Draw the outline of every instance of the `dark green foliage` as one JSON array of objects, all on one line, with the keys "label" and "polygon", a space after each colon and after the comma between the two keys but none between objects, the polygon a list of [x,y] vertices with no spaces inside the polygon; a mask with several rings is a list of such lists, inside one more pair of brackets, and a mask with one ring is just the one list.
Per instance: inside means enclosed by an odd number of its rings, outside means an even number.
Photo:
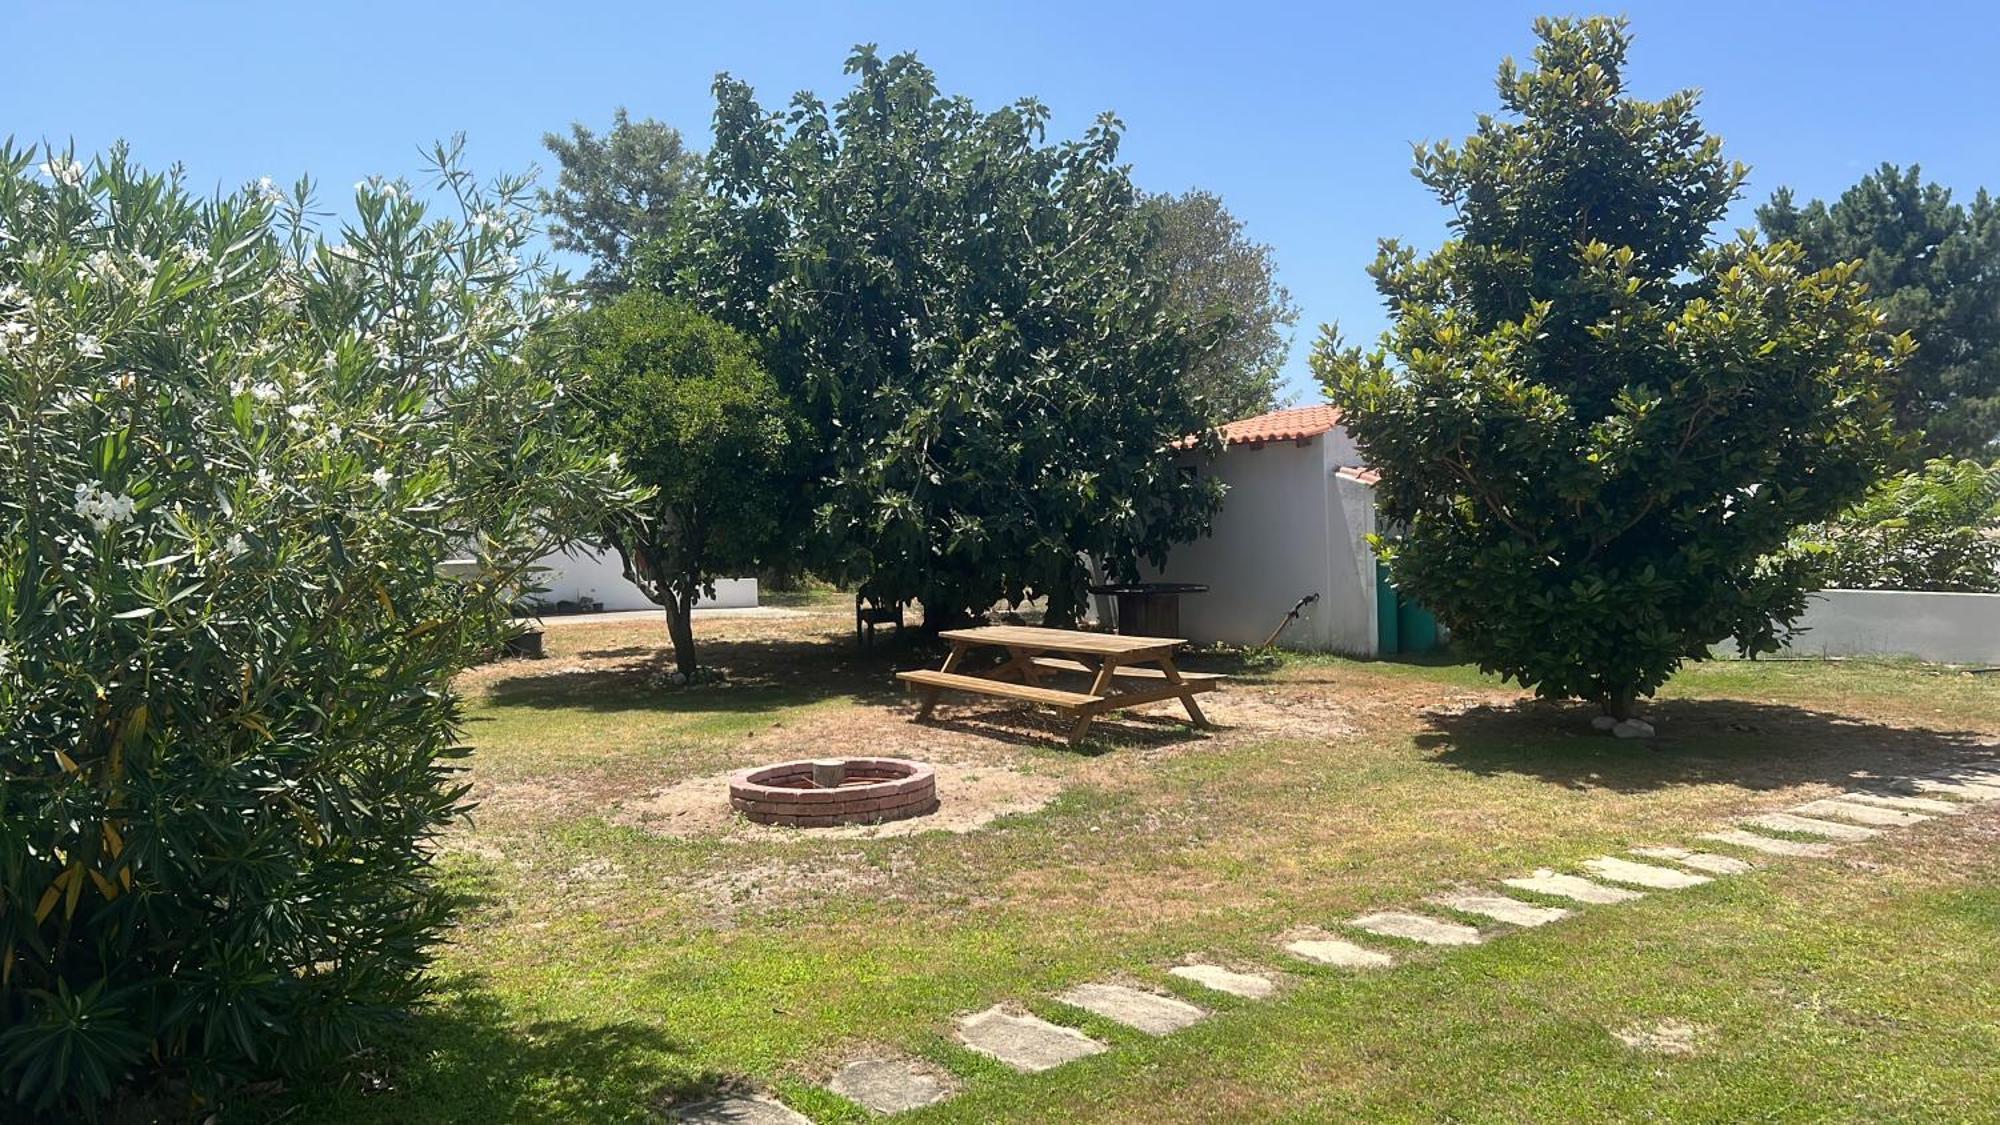
[{"label": "dark green foliage", "polygon": [[811,426],[824,572],[861,579],[878,600],[921,599],[932,627],[1005,599],[1044,594],[1057,621],[1082,605],[1086,552],[1125,570],[1202,531],[1217,495],[1213,484],[1177,471],[1168,445],[1211,421],[1181,378],[1213,338],[1173,312],[1165,287],[1148,278],[1150,227],[1118,158],[1119,124],[1105,116],[1079,141],[1043,144],[1048,109],[1030,100],[990,114],[938,91],[933,74],[910,55],[884,60],[863,48],[848,63],[859,84],[832,109],[805,93],[783,114],[761,109],[744,83],[720,78],[708,193],[642,272],[649,281],[762,342],[769,367]]},{"label": "dark green foliage", "polygon": [[1899,428],[1918,437],[1911,455],[1992,457],[2000,440],[2000,206],[1982,189],[1969,206],[1953,202],[1947,188],[1922,182],[1918,166],[1904,171],[1885,163],[1830,205],[1817,200],[1798,208],[1789,189],[1781,189],[1756,214],[1768,238],[1794,240],[1803,246],[1809,264],[1818,267],[1859,259],[1860,275],[1891,331],[1910,333],[1918,348],[1900,367],[1893,389],[1893,407]]},{"label": "dark green foliage", "polygon": [[1839,588],[2000,593],[2000,467],[1943,457],[1879,483],[1864,500],[1832,521],[1803,530],[1798,539],[1827,586]]},{"label": "dark green foliage", "polygon": [[1179,196],[1147,195],[1142,208],[1157,226],[1148,256],[1150,268],[1164,278],[1173,308],[1194,321],[1221,323],[1224,331],[1214,346],[1196,360],[1186,376],[1189,385],[1219,420],[1235,420],[1268,411],[1276,404],[1280,377],[1291,344],[1290,329],[1297,322],[1298,308],[1278,280],[1272,247],[1249,240],[1242,225],[1212,192],[1191,191]]},{"label": "dark green foliage", "polygon": [[635,290],[570,318],[542,347],[537,361],[572,378],[581,408],[592,418],[592,441],[619,456],[628,472],[653,491],[649,501],[608,521],[600,533],[620,554],[627,577],[666,609],[680,673],[692,676],[696,669],[689,611],[718,576],[747,574],[790,548],[783,536],[796,528],[800,494],[795,415],[775,382],[757,363],[752,345],[734,330],[648,290]]},{"label": "dark green foliage", "polygon": [[541,206],[551,217],[549,240],[558,249],[582,253],[593,260],[586,280],[599,291],[622,289],[632,247],[665,235],[682,194],[699,188],[700,156],[685,149],[679,131],[650,118],[631,122],[624,107],[616,109],[611,129],[601,137],[581,123],[573,123],[569,136],[548,132],[542,141],[560,163],[555,190],[540,192]]},{"label": "dark green foliage", "polygon": [[[463,203],[470,221],[427,214],[402,185],[371,183],[333,246],[301,227],[308,187],[288,197],[272,185],[205,200],[129,164],[120,150],[90,167],[49,152],[43,176],[8,142],[0,152],[0,468],[0,1120],[75,1120],[109,1108],[132,1121],[204,1116],[238,1083],[256,1079],[325,1080],[319,1069],[418,1000],[450,903],[431,875],[438,834],[465,810],[453,674],[491,654],[512,628],[504,591],[579,518],[621,503],[616,476],[547,407],[551,388],[511,356],[541,299],[520,290],[525,188],[517,179],[479,187],[438,150],[439,187]],[[467,559],[461,581],[439,575],[450,558]]]},{"label": "dark green foliage", "polygon": [[1802,607],[1807,578],[1802,564],[1767,560],[1800,524],[1826,518],[1861,495],[1891,450],[1882,387],[1891,349],[1850,265],[1813,272],[1793,246],[1706,242],[1744,177],[1695,117],[1692,93],[1646,102],[1626,95],[1621,75],[1629,39],[1622,20],[1539,21],[1534,70],[1502,64],[1499,87],[1507,118],[1485,117],[1465,143],[1417,149],[1416,174],[1453,212],[1453,236],[1429,258],[1389,241],[1372,271],[1396,319],[1379,352],[1342,349],[1330,333],[1315,352],[1315,367],[1370,462],[1381,470],[1380,511],[1405,530],[1391,553],[1396,582],[1437,614],[1481,664],[1551,697],[1583,696],[1619,714],[1717,641],[1734,636],[1747,652],[1768,651]]}]

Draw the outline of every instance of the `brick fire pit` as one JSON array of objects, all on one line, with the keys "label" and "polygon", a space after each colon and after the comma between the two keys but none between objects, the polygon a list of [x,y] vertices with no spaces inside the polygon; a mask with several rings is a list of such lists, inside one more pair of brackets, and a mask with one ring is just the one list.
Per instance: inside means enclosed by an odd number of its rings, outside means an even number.
[{"label": "brick fire pit", "polygon": [[900,759],[850,758],[792,761],[738,771],[729,780],[731,805],[752,821],[765,824],[810,827],[879,823],[929,814],[938,808],[934,771],[928,765]]}]

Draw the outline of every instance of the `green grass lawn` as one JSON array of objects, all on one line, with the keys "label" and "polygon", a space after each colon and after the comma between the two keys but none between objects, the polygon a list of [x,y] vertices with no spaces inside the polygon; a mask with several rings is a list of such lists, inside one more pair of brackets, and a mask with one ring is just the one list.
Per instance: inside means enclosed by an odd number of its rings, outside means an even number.
[{"label": "green grass lawn", "polygon": [[[309,1093],[303,1119],[317,1122],[642,1121],[716,1088],[763,1088],[817,1121],[862,1121],[863,1111],[818,1087],[839,1062],[865,1050],[908,1053],[955,1077],[960,1095],[908,1121],[1593,1120],[1969,1120],[1993,1117],[2000,1093],[2000,810],[1984,810],[1887,834],[1829,861],[1789,861],[1450,953],[1410,950],[1403,966],[1368,976],[1318,969],[1285,956],[1280,935],[1471,885],[1649,842],[1684,843],[1727,818],[1838,791],[1857,775],[1910,773],[1985,754],[2000,728],[2000,679],[1897,664],[1721,663],[1688,670],[1649,708],[1662,737],[1644,746],[1591,733],[1585,709],[1537,704],[1466,667],[1291,658],[1243,672],[1210,710],[1222,729],[1201,735],[1162,715],[1106,725],[1079,751],[1062,747],[1054,724],[976,707],[945,708],[939,726],[912,725],[889,672],[932,660],[912,649],[854,652],[842,602],[803,619],[707,621],[701,639],[729,682],[689,691],[659,685],[658,625],[572,624],[548,631],[549,660],[498,665],[467,677],[478,813],[444,857],[466,910],[441,960],[439,1001],[364,1060],[346,1085]],[[729,828],[671,834],[632,814],[665,788],[753,763],[847,751],[896,754],[1033,777],[1055,798],[971,832],[861,837]],[[1019,1075],[954,1043],[952,1017],[1006,1001],[1085,1030],[1114,1049],[1041,1075]],[[1189,1030],[1156,1040],[1047,999],[1070,984],[1118,978],[1182,994],[1216,1013]],[[1257,1003],[1209,993],[1165,973],[1188,956],[1282,976],[1280,995]],[[1687,1025],[1692,1054],[1634,1050],[1612,1033],[1665,1021]]]}]

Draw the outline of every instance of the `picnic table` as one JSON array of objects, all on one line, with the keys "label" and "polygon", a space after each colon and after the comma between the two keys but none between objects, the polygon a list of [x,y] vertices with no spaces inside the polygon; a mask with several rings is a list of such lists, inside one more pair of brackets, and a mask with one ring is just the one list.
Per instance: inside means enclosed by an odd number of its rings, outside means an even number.
[{"label": "picnic table", "polygon": [[[941,691],[948,690],[1041,704],[1075,717],[1069,739],[1073,743],[1082,738],[1098,715],[1114,710],[1179,698],[1191,722],[1201,728],[1210,726],[1193,696],[1217,688],[1223,677],[1213,674],[1180,672],[1174,664],[1174,653],[1185,641],[1179,638],[1115,635],[1023,626],[989,626],[941,632],[951,649],[940,670],[901,671],[897,676],[922,694],[917,719],[929,718]],[[960,671],[969,652],[980,647],[1002,648],[1009,654],[1005,662],[978,675]],[[1070,691],[1047,685],[1050,674],[1087,674],[1092,679],[1088,691]]]}]

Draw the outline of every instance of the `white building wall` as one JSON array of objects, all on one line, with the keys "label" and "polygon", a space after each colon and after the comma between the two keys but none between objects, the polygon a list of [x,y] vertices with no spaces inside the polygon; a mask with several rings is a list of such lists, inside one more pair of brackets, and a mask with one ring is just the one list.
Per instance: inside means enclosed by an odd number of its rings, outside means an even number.
[{"label": "white building wall", "polygon": [[1799,624],[1807,629],[1787,650],[1799,654],[1834,656],[1873,655],[1904,655],[1945,663],[2000,664],[2000,594],[1847,590],[1827,590],[1813,596]]},{"label": "white building wall", "polygon": [[1197,643],[1261,644],[1300,597],[1317,592],[1321,598],[1286,629],[1280,641],[1286,647],[1370,654],[1374,644],[1372,561],[1362,584],[1350,560],[1333,561],[1357,535],[1372,530],[1372,503],[1344,494],[1336,501],[1330,469],[1336,456],[1353,463],[1352,445],[1340,431],[1305,442],[1273,442],[1260,447],[1234,446],[1198,470],[1218,477],[1228,489],[1208,536],[1173,548],[1165,567],[1157,570],[1140,563],[1143,579],[1209,584],[1209,593],[1182,596],[1180,604],[1181,635]]},{"label": "white building wall", "polygon": [[[577,601],[586,596],[601,602],[605,611],[641,610],[658,608],[639,588],[625,578],[619,558],[615,551],[577,547],[568,552],[552,554],[537,560],[535,565],[548,569],[537,576],[537,583],[547,589],[536,597],[541,604],[550,605],[563,601]],[[715,598],[702,598],[696,608],[738,608],[753,607],[759,604],[758,584],[755,578],[717,579]]]},{"label": "white building wall", "polygon": [[1378,529],[1373,486],[1333,473],[1338,463],[1330,466],[1329,577],[1323,600],[1327,605],[1328,627],[1334,649],[1353,656],[1378,656],[1376,558],[1367,538]]}]

